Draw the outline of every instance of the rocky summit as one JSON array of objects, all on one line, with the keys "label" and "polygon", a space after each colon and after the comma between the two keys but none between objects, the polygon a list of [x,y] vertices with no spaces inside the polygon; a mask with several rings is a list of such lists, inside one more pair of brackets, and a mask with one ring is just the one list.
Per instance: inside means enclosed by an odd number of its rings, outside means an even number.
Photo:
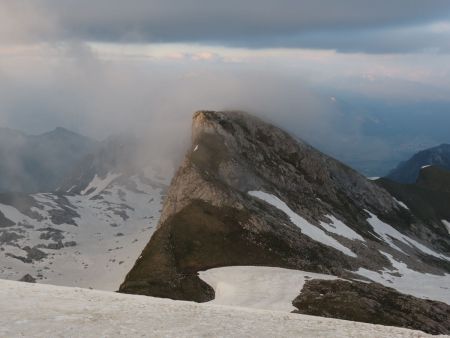
[{"label": "rocky summit", "polygon": [[[445,224],[437,219],[426,220],[380,185],[367,179],[352,169],[269,123],[243,112],[226,112],[200,111],[193,116],[192,145],[171,183],[157,229],[120,287],[120,292],[202,302],[214,299],[216,290],[199,277],[199,272],[219,267],[234,266],[270,266],[333,275],[341,279],[380,283],[374,291],[386,292],[405,293],[435,302],[440,312],[435,314],[432,306],[424,316],[438,316],[447,311],[450,300],[450,237]],[[440,326],[430,319],[433,327],[429,332],[448,331],[448,326]],[[386,320],[391,325],[405,326],[404,321]],[[358,320],[371,316],[358,316],[347,319]],[[350,302],[340,302],[343,308],[351,306]],[[420,329],[428,330],[426,323]]]}]

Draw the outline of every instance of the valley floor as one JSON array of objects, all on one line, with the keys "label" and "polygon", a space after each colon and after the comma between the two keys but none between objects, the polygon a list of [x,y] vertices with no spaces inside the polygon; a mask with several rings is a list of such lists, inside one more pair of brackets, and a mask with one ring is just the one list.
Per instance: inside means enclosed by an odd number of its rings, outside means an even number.
[{"label": "valley floor", "polygon": [[0,337],[160,337],[338,337],[430,337],[421,332],[398,328],[375,325],[272,311],[222,306],[211,304],[200,304],[141,296],[127,295],[102,291],[0,280]]}]

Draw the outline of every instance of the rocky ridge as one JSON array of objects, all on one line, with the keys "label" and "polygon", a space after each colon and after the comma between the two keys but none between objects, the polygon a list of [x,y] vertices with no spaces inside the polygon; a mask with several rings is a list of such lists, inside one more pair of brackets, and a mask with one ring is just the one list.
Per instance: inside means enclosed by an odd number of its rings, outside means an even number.
[{"label": "rocky ridge", "polygon": [[208,301],[214,297],[214,290],[197,276],[197,272],[220,266],[243,265],[275,266],[335,275],[344,278],[370,279],[368,271],[380,276],[380,281],[388,285],[391,281],[382,271],[389,271],[396,276],[402,275],[397,265],[404,264],[407,270],[444,276],[450,271],[448,246],[450,237],[441,235],[434,227],[420,219],[384,189],[343,164],[319,152],[306,143],[295,138],[278,128],[244,112],[222,112],[200,111],[193,116],[192,147],[172,181],[157,230],[120,287],[121,292],[198,301]]}]

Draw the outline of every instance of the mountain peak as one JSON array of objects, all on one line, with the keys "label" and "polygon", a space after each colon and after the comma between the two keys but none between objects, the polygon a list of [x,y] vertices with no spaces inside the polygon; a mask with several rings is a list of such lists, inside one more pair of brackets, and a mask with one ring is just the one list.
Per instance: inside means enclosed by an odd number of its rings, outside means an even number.
[{"label": "mountain peak", "polygon": [[53,131],[53,132],[66,133],[72,133],[72,131],[71,131],[66,128],[60,126],[56,127]]},{"label": "mountain peak", "polygon": [[[270,266],[336,275],[345,278],[365,278],[399,263],[425,271],[446,271],[440,246],[430,249],[421,242],[434,243],[437,235],[417,220],[384,189],[343,164],[291,136],[280,128],[244,112],[199,111],[193,116],[192,145],[172,182],[167,195],[157,230],[121,286],[119,291],[188,300],[205,301],[214,299],[214,290],[198,277],[197,272],[217,267],[257,265]],[[359,271],[373,271],[362,276]],[[425,255],[427,259],[416,259]]]},{"label": "mountain peak", "polygon": [[38,135],[35,137],[65,137],[63,138],[71,137],[75,137],[79,138],[88,139],[87,137],[78,133],[63,127],[59,126],[54,129],[50,131]]}]

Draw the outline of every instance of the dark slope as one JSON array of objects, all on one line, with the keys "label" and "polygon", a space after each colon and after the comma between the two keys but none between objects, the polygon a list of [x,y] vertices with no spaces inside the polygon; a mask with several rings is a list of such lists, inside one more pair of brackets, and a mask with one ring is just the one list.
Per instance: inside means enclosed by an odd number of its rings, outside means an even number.
[{"label": "dark slope", "polygon": [[445,169],[438,166],[430,166],[422,169],[419,173],[418,180],[417,178],[416,184],[421,187],[431,190],[445,192],[450,192],[450,169]]},{"label": "dark slope", "polygon": [[349,320],[391,326],[397,326],[424,331],[431,334],[450,334],[450,306],[444,303],[420,299],[400,293],[393,289],[374,283],[351,282],[342,280],[311,280],[306,282],[301,294],[293,301],[293,305],[298,308],[297,313]]},{"label": "dark slope", "polygon": [[431,166],[421,169],[416,183],[410,184],[403,184],[384,178],[377,180],[376,183],[383,187],[399,200],[406,204],[411,211],[419,218],[433,228],[433,232],[438,235],[432,241],[436,245],[442,247],[444,251],[450,252],[450,246],[447,240],[445,240],[448,236],[448,231],[441,220],[450,220],[450,171],[435,166]]}]

